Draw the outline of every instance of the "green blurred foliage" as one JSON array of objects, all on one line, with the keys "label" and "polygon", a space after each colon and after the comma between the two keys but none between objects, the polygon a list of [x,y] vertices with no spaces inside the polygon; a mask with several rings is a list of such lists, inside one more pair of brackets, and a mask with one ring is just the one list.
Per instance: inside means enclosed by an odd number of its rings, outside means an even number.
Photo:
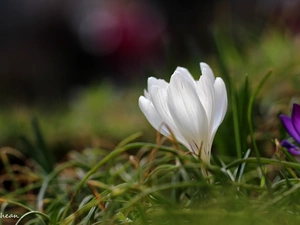
[{"label": "green blurred foliage", "polygon": [[[246,152],[249,142],[245,113],[249,96],[257,85],[263,75],[272,69],[272,75],[260,92],[254,107],[254,124],[257,138],[264,144],[275,138],[281,138],[283,133],[279,131],[280,125],[277,116],[283,112],[288,114],[290,101],[297,98],[300,92],[297,86],[300,82],[300,65],[298,61],[300,57],[300,42],[297,36],[293,36],[285,30],[273,29],[265,29],[261,37],[246,36],[247,32],[241,32],[238,44],[235,37],[226,30],[214,29],[215,44],[217,50],[215,54],[208,56],[204,59],[194,46],[192,55],[193,59],[180,65],[188,68],[195,78],[200,77],[199,61],[205,61],[211,66],[216,76],[222,77],[226,82],[230,99],[228,113],[216,136],[214,147],[219,154],[236,155],[236,145],[231,124],[232,120],[233,100],[239,118],[237,122],[240,127],[242,142],[242,151]],[[81,150],[88,146],[93,147],[106,147],[111,150],[116,143],[125,137],[137,131],[144,132],[142,139],[148,141],[154,141],[156,132],[148,123],[138,107],[138,97],[143,94],[143,90],[146,86],[146,79],[139,85],[133,85],[121,88],[109,82],[96,83],[87,88],[77,92],[69,101],[51,106],[30,106],[19,105],[0,109],[0,144],[22,148],[19,139],[22,135],[31,137],[31,126],[29,122],[32,118],[37,116],[50,148],[59,159],[68,151],[74,149]],[[160,69],[156,68],[148,75],[168,79],[175,69],[168,64]],[[265,150],[268,154],[272,154],[273,150],[269,143]],[[225,144],[222,138],[226,134],[228,138]],[[177,56],[170,55],[170,62]],[[225,74],[222,65],[226,65]],[[229,88],[229,76],[232,82]],[[233,146],[229,151],[227,145]]]},{"label": "green blurred foliage", "polygon": [[[265,31],[263,36],[256,40],[251,36],[238,46],[231,35],[215,29],[215,41],[218,54],[210,56],[204,60],[197,58],[185,65],[197,79],[200,75],[198,61],[206,61],[213,68],[215,75],[223,78],[226,82],[229,100],[228,112],[215,137],[212,165],[207,168],[212,176],[208,179],[202,176],[199,162],[190,155],[170,142],[163,142],[166,146],[138,142],[130,143],[136,139],[154,143],[156,139],[156,131],[150,126],[138,107],[138,99],[146,85],[146,79],[143,86],[131,86],[120,88],[110,83],[95,84],[79,92],[63,104],[53,107],[37,106],[33,107],[19,106],[0,110],[0,142],[26,152],[30,157],[29,159],[15,149],[2,148],[0,152],[1,160],[6,172],[0,176],[5,186],[0,187],[0,201],[2,211],[15,212],[24,216],[26,211],[32,214],[27,216],[28,224],[39,224],[43,221],[50,224],[235,224],[299,224],[299,184],[300,164],[284,150],[274,144],[273,140],[283,136],[277,115],[282,112],[289,113],[289,101],[296,100],[299,95],[299,40],[286,32],[275,31],[271,29]],[[162,71],[156,70],[153,76],[168,78],[173,72],[163,67]],[[273,73],[262,88],[257,88],[271,67]],[[17,165],[10,161],[9,155],[21,159],[25,165]],[[44,162],[52,155],[56,156],[57,164]],[[32,117],[38,118],[39,122],[29,123]],[[21,136],[26,139],[27,149],[21,141]],[[49,154],[46,158],[38,155],[42,152]],[[137,134],[129,136],[133,133],[142,131],[143,135]]]}]

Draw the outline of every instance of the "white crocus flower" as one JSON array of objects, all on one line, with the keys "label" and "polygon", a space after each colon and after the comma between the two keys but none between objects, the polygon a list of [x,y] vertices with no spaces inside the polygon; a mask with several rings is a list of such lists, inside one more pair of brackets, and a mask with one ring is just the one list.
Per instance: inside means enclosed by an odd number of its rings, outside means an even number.
[{"label": "white crocus flower", "polygon": [[199,80],[195,80],[186,68],[177,67],[171,78],[169,83],[162,79],[157,79],[153,77],[148,77],[148,88],[144,92],[144,96],[140,96],[139,101],[140,108],[152,126],[166,137],[171,138],[170,129],[177,140],[189,149],[195,157],[199,158],[206,164],[210,163],[211,146],[216,132],[224,117],[227,110],[227,94],[225,85],[223,80],[219,77],[215,79],[214,75],[210,67],[205,63],[200,63],[202,75]]}]

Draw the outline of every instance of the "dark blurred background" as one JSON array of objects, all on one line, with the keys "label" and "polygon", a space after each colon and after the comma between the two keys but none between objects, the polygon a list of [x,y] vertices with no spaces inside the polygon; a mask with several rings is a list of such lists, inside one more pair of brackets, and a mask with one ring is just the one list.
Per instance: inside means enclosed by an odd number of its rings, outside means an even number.
[{"label": "dark blurred background", "polygon": [[1,104],[22,103],[27,104],[57,102],[69,98],[71,93],[93,82],[100,82],[108,79],[118,86],[128,85],[145,79],[151,69],[165,67],[174,68],[178,65],[183,64],[193,57],[203,58],[210,54],[216,54],[214,46],[213,28],[219,28],[227,32],[231,33],[237,43],[244,44],[241,34],[257,38],[261,35],[266,27],[275,26],[288,28],[295,36],[299,31],[299,20],[300,0],[213,0],[201,1],[187,0],[183,1],[175,0],[137,0],[87,0],[83,1],[63,0],[2,0],[0,4],[0,94]]},{"label": "dark blurred background", "polygon": [[[197,80],[200,76],[199,61],[207,62],[212,68],[216,76],[223,78],[226,84],[229,101],[227,113],[216,134],[211,152],[227,164],[250,149],[254,155],[247,114],[249,100],[261,78],[272,68],[273,73],[261,90],[253,105],[252,118],[254,134],[261,156],[272,157],[276,150],[275,139],[282,140],[288,137],[277,116],[282,113],[289,115],[292,101],[300,103],[300,0],[30,0],[0,0],[0,197],[13,196],[16,200],[28,199],[34,205],[40,201],[53,176],[59,176],[57,182],[64,193],[73,193],[72,175],[77,181],[83,177],[85,169],[76,166],[62,174],[60,167],[45,180],[45,175],[51,173],[58,163],[70,160],[84,166],[87,162],[95,163],[102,158],[104,152],[114,149],[122,140],[154,143],[157,139],[156,133],[138,107],[138,99],[146,87],[147,77],[154,76],[168,80],[177,66],[186,67]],[[127,180],[131,170],[126,163],[125,167],[111,167],[113,176],[110,180]],[[51,203],[50,210],[65,205],[64,200],[52,204],[51,197],[40,205]],[[145,168],[141,153],[138,157],[130,162]],[[246,183],[255,178],[251,171],[245,178]],[[255,191],[247,185],[251,198],[256,196]],[[2,211],[7,209],[8,202],[0,206]],[[130,154],[135,154],[138,149],[131,149]],[[108,165],[117,162],[112,158]],[[95,185],[91,192],[97,193]],[[63,212],[57,209],[54,214]],[[125,217],[121,212],[118,218]],[[66,191],[71,183],[72,189]],[[96,174],[95,179],[103,176]],[[66,182],[59,182],[66,177]],[[37,191],[42,183],[42,190]],[[63,200],[68,195],[61,195]],[[36,193],[40,196],[37,202]]]},{"label": "dark blurred background", "polygon": [[[213,0],[201,1],[183,0],[86,0],[82,1],[66,0],[1,0],[0,5],[0,146],[10,146],[30,154],[32,147],[24,146],[24,137],[34,145],[34,139],[40,137],[30,122],[33,117],[38,118],[43,136],[49,148],[59,160],[71,149],[81,150],[87,147],[101,147],[112,150],[119,141],[138,131],[143,131],[143,141],[154,142],[156,132],[149,124],[139,109],[137,102],[145,87],[148,76],[155,76],[168,80],[177,66],[185,66],[196,78],[200,75],[198,62],[203,61],[209,63],[217,76],[226,77],[220,66],[220,58],[236,86],[240,86],[248,74],[251,89],[269,69],[273,67],[273,76],[262,91],[263,98],[257,104],[254,114],[258,139],[271,145],[270,139],[283,137],[284,133],[279,134],[280,123],[277,114],[289,112],[288,102],[295,101],[300,95],[299,85],[300,81],[300,25],[300,0]],[[216,149],[224,148],[224,154],[228,154],[226,148],[234,144],[233,136],[225,144],[223,136],[232,133],[232,112],[229,104],[228,113],[216,136]],[[274,151],[271,146],[268,151]]]}]

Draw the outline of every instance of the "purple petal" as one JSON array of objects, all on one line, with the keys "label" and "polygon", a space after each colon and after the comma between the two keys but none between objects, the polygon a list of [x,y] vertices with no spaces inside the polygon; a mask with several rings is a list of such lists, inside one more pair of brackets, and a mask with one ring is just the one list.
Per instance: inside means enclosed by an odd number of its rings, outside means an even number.
[{"label": "purple petal", "polygon": [[295,156],[299,156],[300,154],[300,148],[293,144],[292,144],[286,140],[284,140],[281,142],[281,146],[286,148],[291,155]]},{"label": "purple petal", "polygon": [[299,137],[300,135],[300,105],[296,104],[293,104],[293,107],[291,119],[293,124],[294,128],[296,131]]},{"label": "purple petal", "polygon": [[297,131],[296,131],[293,123],[291,118],[285,115],[280,115],[280,118],[286,130],[293,139],[299,143],[300,143],[300,136]]}]

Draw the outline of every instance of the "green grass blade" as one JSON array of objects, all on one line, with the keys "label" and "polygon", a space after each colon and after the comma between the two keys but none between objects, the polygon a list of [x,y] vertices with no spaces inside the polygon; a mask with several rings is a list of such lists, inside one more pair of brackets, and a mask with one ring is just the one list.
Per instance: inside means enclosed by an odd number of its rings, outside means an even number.
[{"label": "green grass blade", "polygon": [[[41,216],[47,219],[48,223],[49,221],[51,225],[52,224],[51,221],[50,217],[43,213],[38,211],[31,211],[24,214],[24,215],[20,217],[18,221],[17,221],[15,225],[19,225],[23,219],[24,219],[28,216],[33,214],[39,216]],[[40,221],[43,221],[44,225],[46,223],[42,220]]]},{"label": "green grass blade", "polygon": [[265,82],[269,77],[271,75],[272,71],[269,71],[262,79],[259,84],[255,89],[253,94],[250,99],[250,101],[248,107],[247,115],[248,123],[250,134],[251,139],[256,155],[258,165],[261,171],[261,172],[266,180],[266,184],[270,189],[270,185],[263,169],[262,166],[260,158],[260,154],[257,146],[254,134],[253,124],[252,119],[252,110],[254,102],[258,94]]},{"label": "green grass blade", "polygon": [[40,166],[44,169],[47,174],[51,172],[53,169],[55,164],[53,155],[50,151],[44,139],[43,133],[42,133],[38,119],[35,116],[32,120],[32,126],[35,137],[35,142],[37,150],[41,152],[41,157],[42,157]]}]

